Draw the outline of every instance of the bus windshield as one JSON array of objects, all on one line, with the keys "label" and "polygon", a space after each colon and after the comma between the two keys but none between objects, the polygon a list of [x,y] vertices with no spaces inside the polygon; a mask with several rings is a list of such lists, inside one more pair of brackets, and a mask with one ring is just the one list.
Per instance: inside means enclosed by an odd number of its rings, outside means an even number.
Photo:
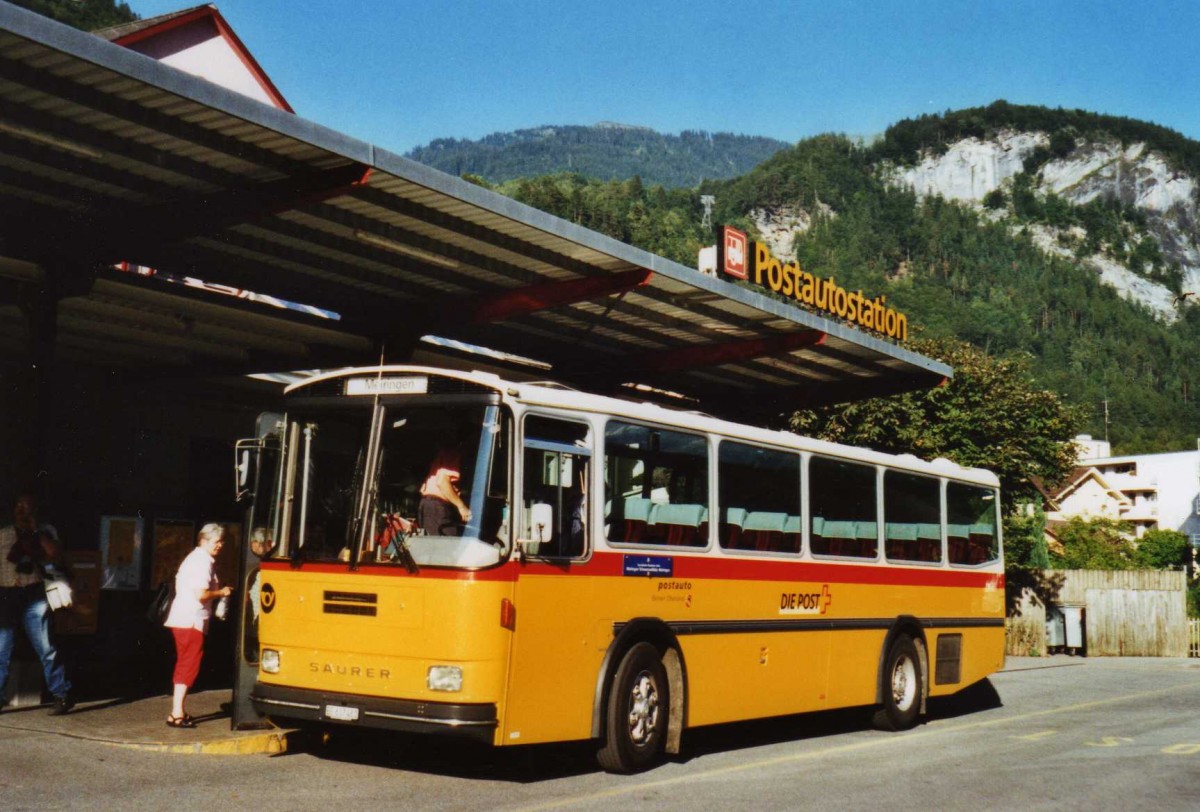
[{"label": "bus windshield", "polygon": [[496,405],[426,405],[357,404],[352,408],[320,408],[290,412],[286,419],[281,500],[275,524],[278,537],[288,541],[276,547],[275,554],[295,561],[478,567],[498,563],[507,549],[507,424]]}]

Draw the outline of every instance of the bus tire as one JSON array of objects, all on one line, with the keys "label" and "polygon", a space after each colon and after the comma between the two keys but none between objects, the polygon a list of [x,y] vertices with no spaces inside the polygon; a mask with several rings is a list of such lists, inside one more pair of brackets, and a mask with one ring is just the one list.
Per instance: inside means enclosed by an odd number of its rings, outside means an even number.
[{"label": "bus tire", "polygon": [[884,665],[882,691],[882,704],[875,712],[873,722],[876,727],[883,730],[897,731],[910,729],[917,723],[923,694],[922,671],[919,652],[912,638],[902,633],[896,637],[889,647]]},{"label": "bus tire", "polygon": [[657,647],[641,641],[626,652],[613,676],[607,696],[604,721],[604,740],[596,756],[600,766],[608,772],[629,773],[646,769],[661,761],[668,730],[670,701],[670,691],[666,671]]}]

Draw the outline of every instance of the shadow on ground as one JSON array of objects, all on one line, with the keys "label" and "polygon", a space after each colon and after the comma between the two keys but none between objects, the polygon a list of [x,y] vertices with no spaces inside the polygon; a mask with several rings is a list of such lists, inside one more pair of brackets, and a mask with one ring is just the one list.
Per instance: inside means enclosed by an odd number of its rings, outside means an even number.
[{"label": "shadow on ground", "polygon": [[[333,727],[325,737],[320,730],[300,731],[289,738],[288,753],[305,752],[323,759],[393,769],[480,780],[530,783],[598,772],[594,743],[582,742],[497,748],[447,737],[409,735],[380,731]],[[872,729],[873,708],[852,708],[690,729],[684,734],[683,753],[669,760],[682,764],[707,755],[808,740]],[[999,696],[989,680],[983,680],[951,697],[929,699],[927,722],[958,717],[1003,706]]]}]

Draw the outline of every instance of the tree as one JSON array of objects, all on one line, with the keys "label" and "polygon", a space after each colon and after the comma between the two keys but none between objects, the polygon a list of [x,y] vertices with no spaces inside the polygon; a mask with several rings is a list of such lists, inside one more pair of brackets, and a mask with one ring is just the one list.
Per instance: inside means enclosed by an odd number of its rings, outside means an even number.
[{"label": "tree", "polygon": [[1050,566],[1045,535],[1045,513],[1038,507],[1030,511],[1019,510],[1006,517],[1004,524],[1004,549],[1007,568],[1017,567],[1037,571],[1046,569]]},{"label": "tree", "polygon": [[1139,568],[1162,569],[1185,566],[1190,558],[1190,547],[1187,537],[1182,533],[1172,530],[1154,529],[1148,531],[1137,543],[1135,558]]},{"label": "tree", "polygon": [[875,448],[892,453],[910,453],[925,459],[946,457],[962,465],[989,468],[1001,479],[1003,503],[1010,509],[1015,505],[1041,501],[1033,479],[1054,483],[1061,481],[1076,464],[1076,450],[1072,441],[1082,420],[1081,412],[1053,392],[1037,388],[1030,374],[1028,357],[995,358],[970,345],[951,339],[911,341],[912,350],[944,361],[954,368],[954,378],[945,385],[922,391],[796,413],[789,418],[792,430],[824,439]]},{"label": "tree", "polygon": [[1131,529],[1127,523],[1105,518],[1084,519],[1079,517],[1074,517],[1058,529],[1058,537],[1063,547],[1063,553],[1050,556],[1053,567],[1064,569],[1127,570],[1136,568],[1137,553],[1129,537]]},{"label": "tree", "polygon": [[136,20],[140,17],[132,11],[127,3],[114,0],[10,0],[15,4],[47,17],[86,31],[91,31]]},{"label": "tree", "polygon": [[985,194],[982,200],[984,207],[993,210],[1001,210],[1006,208],[1007,204],[1007,197],[1002,189],[997,188],[992,190]]}]

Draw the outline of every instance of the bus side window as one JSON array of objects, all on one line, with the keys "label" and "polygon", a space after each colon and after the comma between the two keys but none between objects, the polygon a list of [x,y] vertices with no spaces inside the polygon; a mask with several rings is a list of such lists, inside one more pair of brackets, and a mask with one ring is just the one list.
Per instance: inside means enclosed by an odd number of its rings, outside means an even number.
[{"label": "bus side window", "polygon": [[999,544],[996,493],[991,489],[951,482],[946,487],[948,555],[949,563],[960,565],[977,565],[992,562],[999,558]]},{"label": "bus side window", "polygon": [[591,455],[590,429],[586,424],[530,414],[525,421],[523,464],[521,538],[532,540],[526,549],[530,555],[546,557],[582,557],[587,551],[587,526],[589,514],[589,466]]},{"label": "bus side window", "polygon": [[885,556],[892,561],[908,562],[913,561],[935,563],[941,561],[940,494],[940,482],[934,478],[887,469],[884,474],[884,522]]},{"label": "bus side window", "polygon": [[605,516],[607,537],[610,541],[704,548],[708,542],[708,449],[706,437],[698,435],[614,421],[609,422],[605,430]]},{"label": "bus side window", "polygon": [[723,439],[718,450],[718,503],[720,519],[718,540],[722,547],[770,552],[801,553],[801,459],[799,453],[752,446]]},{"label": "bus side window", "polygon": [[877,507],[876,498],[877,478],[876,469],[872,466],[829,458],[814,456],[810,460],[808,477],[810,500],[811,545],[813,555],[845,556],[861,558],[877,558]]}]

